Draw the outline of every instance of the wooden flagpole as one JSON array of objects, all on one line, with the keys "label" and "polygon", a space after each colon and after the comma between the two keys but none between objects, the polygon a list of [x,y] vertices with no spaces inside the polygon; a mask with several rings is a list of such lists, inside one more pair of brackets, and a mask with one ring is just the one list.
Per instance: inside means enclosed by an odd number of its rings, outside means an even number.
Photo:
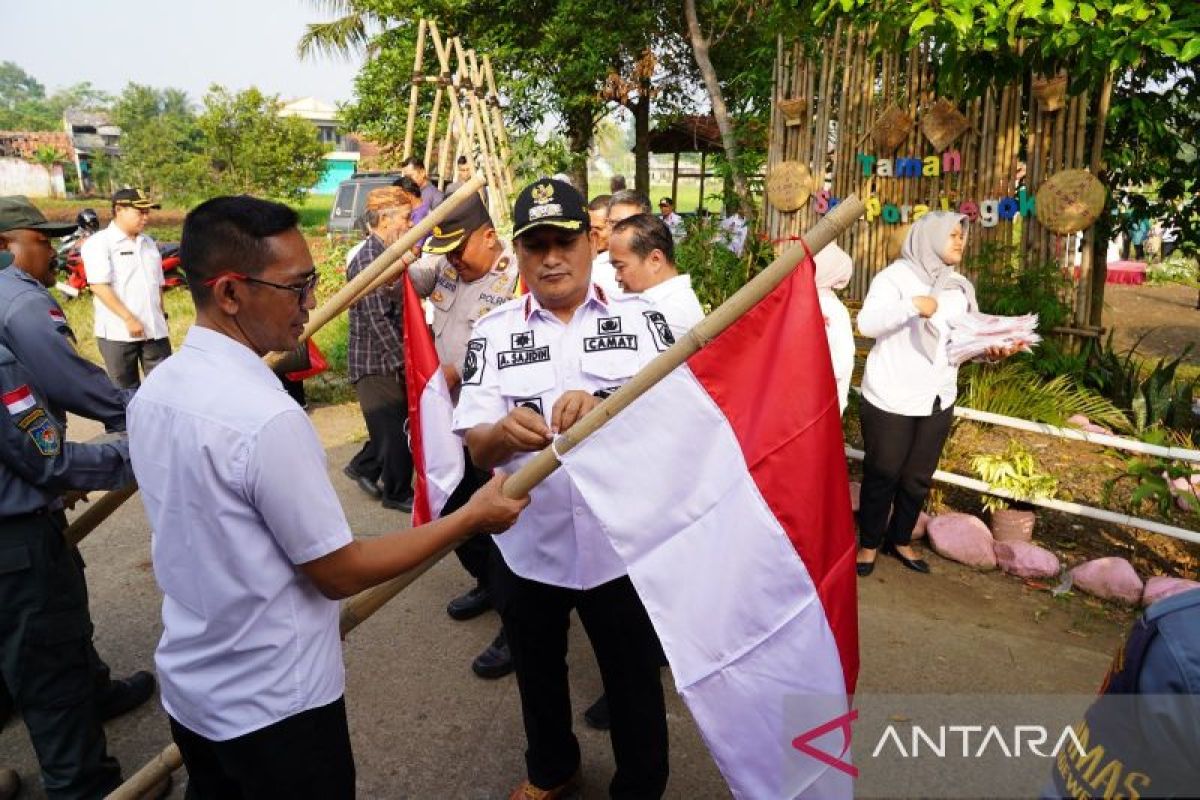
[{"label": "wooden flagpole", "polygon": [[[814,255],[831,242],[864,213],[864,206],[857,194],[851,194],[825,216],[794,246],[787,250],[668,350],[660,354],[617,391],[581,419],[566,433],[559,436],[554,446],[545,448],[505,481],[502,490],[507,497],[522,497],[560,466],[553,449],[568,452],[717,336],[782,282],[805,258],[805,243]],[[452,544],[405,573],[356,595],[343,604],[339,626],[343,638],[454,548]],[[143,791],[164,778],[179,765],[172,765],[172,745],[137,773],[138,784],[134,788],[132,779],[110,794],[108,800],[135,800],[140,796],[135,789]]]}]

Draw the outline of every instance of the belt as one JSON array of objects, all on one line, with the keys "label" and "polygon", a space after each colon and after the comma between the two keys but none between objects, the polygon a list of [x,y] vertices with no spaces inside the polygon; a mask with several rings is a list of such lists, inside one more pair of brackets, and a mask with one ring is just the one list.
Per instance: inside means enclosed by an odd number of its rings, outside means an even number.
[{"label": "belt", "polygon": [[12,515],[4,515],[0,516],[0,525],[23,522],[50,516],[57,511],[47,506],[36,510]]}]

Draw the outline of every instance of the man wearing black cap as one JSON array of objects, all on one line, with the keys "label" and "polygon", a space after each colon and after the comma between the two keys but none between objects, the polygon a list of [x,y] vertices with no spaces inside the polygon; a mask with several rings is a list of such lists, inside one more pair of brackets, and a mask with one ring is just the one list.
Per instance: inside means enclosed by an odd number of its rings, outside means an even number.
[{"label": "man wearing black cap", "polygon": [[[564,470],[557,470],[531,492],[532,502],[512,529],[495,540],[498,550],[492,564],[492,593],[508,637],[516,672],[527,739],[527,778],[511,795],[512,800],[555,800],[573,791],[582,757],[572,727],[566,657],[570,612],[575,609],[592,644],[609,701],[616,772],[609,787],[613,797],[658,798],[665,790],[668,774],[668,737],[655,634],[621,559]],[[673,342],[661,314],[649,301],[637,296],[609,297],[590,280],[595,241],[584,199],[567,183],[543,178],[521,191],[514,208],[514,237],[521,278],[530,291],[480,320],[469,346],[479,362],[470,376],[465,376],[454,422],[476,465],[513,471],[520,468]]]},{"label": "man wearing black cap", "polygon": [[[424,257],[408,270],[417,293],[430,300],[435,309],[433,327],[435,344],[447,382],[456,400],[462,383],[468,343],[477,320],[515,296],[518,280],[516,259],[508,245],[500,239],[481,199],[476,195],[463,202],[438,225],[424,245]],[[476,586],[447,604],[447,613],[455,620],[469,620],[492,608],[489,590],[489,564],[494,547],[489,537],[474,537],[455,550],[466,571],[476,580]],[[472,663],[472,669],[479,677],[491,679],[503,677],[512,671],[512,663],[503,630]],[[460,506],[487,480],[488,472],[479,470],[466,458],[464,478],[446,504],[445,514]]]},{"label": "man wearing black cap", "polygon": [[96,366],[76,355],[64,313],[45,288],[54,284],[52,238],[70,232],[75,226],[51,223],[23,197],[0,197],[0,263],[12,263],[0,272],[0,387],[8,433],[0,453],[0,559],[6,567],[0,574],[0,675],[35,744],[49,797],[101,797],[120,783],[119,766],[106,753],[101,721],[141,705],[154,691],[153,675],[143,671],[123,681],[109,681],[107,668],[94,651],[81,558],[61,537],[65,522],[59,496],[65,488],[116,488],[131,478],[128,450],[123,439],[102,446],[65,443],[66,410],[102,421],[111,430],[124,430],[124,396]]},{"label": "man wearing black cap", "polygon": [[140,189],[119,189],[112,197],[113,220],[108,227],[88,238],[80,249],[88,282],[93,295],[95,336],[109,375],[121,388],[135,388],[140,384],[139,369],[147,374],[171,353],[166,317],[163,307],[163,279],[161,255],[153,239],[143,233],[151,210],[161,208]]}]

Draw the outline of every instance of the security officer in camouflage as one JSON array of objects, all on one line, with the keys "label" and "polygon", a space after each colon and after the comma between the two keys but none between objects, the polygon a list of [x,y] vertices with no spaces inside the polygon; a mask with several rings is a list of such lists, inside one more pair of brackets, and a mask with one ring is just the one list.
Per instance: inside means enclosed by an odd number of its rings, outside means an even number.
[{"label": "security officer in camouflage", "polygon": [[1053,784],[1042,797],[1067,798],[1196,797],[1200,792],[1200,589],[1194,589],[1154,602],[1137,621],[1115,657],[1099,695],[1075,730],[1084,752],[1073,746],[1061,748],[1052,773]]}]

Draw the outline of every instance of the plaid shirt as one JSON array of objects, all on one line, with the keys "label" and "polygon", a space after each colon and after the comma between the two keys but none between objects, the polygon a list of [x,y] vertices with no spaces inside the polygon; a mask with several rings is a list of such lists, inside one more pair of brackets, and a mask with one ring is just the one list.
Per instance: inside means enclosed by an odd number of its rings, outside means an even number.
[{"label": "plaid shirt", "polygon": [[[349,379],[354,382],[367,375],[395,375],[403,369],[403,351],[401,341],[402,307],[401,298],[392,288],[386,286],[378,289],[351,306],[349,313],[349,331],[347,356]],[[371,235],[349,264],[346,274],[348,282],[375,260],[386,249],[380,237]]]}]

